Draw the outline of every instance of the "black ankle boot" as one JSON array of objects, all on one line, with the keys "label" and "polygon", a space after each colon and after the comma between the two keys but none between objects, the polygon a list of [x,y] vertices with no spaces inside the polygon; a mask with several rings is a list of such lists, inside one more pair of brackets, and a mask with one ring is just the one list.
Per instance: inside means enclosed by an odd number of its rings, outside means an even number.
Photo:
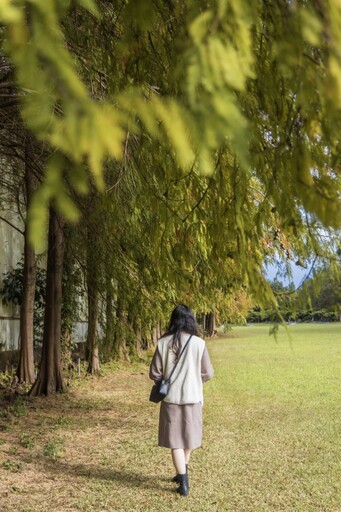
[{"label": "black ankle boot", "polygon": [[186,472],[185,474],[178,474],[179,480],[179,486],[177,490],[178,493],[182,496],[188,496],[189,492],[188,480],[188,476]]},{"label": "black ankle boot", "polygon": [[[179,476],[179,474],[176,474],[172,479],[171,481],[175,483],[180,483]],[[186,464],[186,473],[188,476],[188,464]]]}]

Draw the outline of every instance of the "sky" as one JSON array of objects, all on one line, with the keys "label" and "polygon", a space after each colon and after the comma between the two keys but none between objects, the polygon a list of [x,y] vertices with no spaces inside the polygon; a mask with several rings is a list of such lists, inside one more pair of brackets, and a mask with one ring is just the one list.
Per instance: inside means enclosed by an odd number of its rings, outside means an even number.
[{"label": "sky", "polygon": [[[306,269],[305,269],[292,263],[291,265],[293,276],[291,280],[287,277],[277,276],[277,279],[283,283],[284,285],[288,285],[293,280],[295,287],[299,286],[303,279],[306,277],[310,270],[310,266]],[[276,265],[268,265],[266,272],[266,276],[268,280],[274,280],[279,269]]]}]

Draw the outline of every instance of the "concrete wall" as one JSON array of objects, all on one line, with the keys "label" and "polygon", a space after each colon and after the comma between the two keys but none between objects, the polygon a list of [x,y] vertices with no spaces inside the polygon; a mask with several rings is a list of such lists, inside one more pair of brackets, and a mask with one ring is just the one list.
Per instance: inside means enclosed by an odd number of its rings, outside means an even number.
[{"label": "concrete wall", "polygon": [[[23,252],[24,240],[23,236],[9,225],[0,219],[0,288],[2,287],[3,281],[3,274],[16,267],[22,256]],[[4,306],[0,298],[0,350],[14,350],[18,348],[19,326],[19,306]],[[18,215],[10,212],[5,212],[1,215],[23,231],[23,223]]]}]

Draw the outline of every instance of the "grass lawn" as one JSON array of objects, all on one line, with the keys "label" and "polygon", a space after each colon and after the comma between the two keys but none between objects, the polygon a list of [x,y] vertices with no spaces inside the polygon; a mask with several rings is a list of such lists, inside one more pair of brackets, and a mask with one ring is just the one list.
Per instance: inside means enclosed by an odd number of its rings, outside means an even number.
[{"label": "grass lawn", "polygon": [[148,370],[145,364],[107,366],[101,378],[74,379],[69,393],[53,397],[18,401],[0,411],[0,512],[137,511],[251,511],[341,512],[341,324],[302,324],[288,327],[292,341],[281,327],[277,341],[268,336],[269,326],[237,327],[225,338],[210,340],[207,344],[215,370],[215,379],[205,385],[204,430],[204,446],[193,454],[190,466],[190,496],[186,499],[175,494],[173,485],[169,480],[174,473],[168,450],[157,447],[158,406],[147,401],[151,383],[148,379]]}]

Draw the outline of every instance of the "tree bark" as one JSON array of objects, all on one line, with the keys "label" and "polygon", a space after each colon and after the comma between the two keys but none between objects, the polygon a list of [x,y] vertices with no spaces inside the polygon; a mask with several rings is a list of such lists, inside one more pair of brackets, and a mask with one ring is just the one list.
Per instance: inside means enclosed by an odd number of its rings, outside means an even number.
[{"label": "tree bark", "polygon": [[114,289],[111,280],[110,274],[107,271],[106,282],[106,302],[105,325],[105,353],[107,361],[111,357],[113,352],[115,340],[115,315],[114,304],[115,298]]},{"label": "tree bark", "polygon": [[206,333],[206,327],[205,323],[206,321],[206,317],[205,313],[202,313],[202,319],[201,323],[202,333],[203,338],[205,339]]},{"label": "tree bark", "polygon": [[89,352],[89,362],[87,370],[87,373],[94,374],[98,374],[100,370],[99,357],[99,352],[97,330],[98,316],[99,296],[98,291],[96,287],[91,287],[91,278],[88,287],[88,323],[87,344]]},{"label": "tree bark", "polygon": [[141,322],[139,318],[135,318],[134,323],[134,327],[133,325],[135,336],[135,348],[136,352],[139,357],[141,356],[142,349],[141,342],[142,337],[141,326]]},{"label": "tree bark", "polygon": [[61,367],[61,349],[60,345],[61,331],[62,280],[63,262],[64,242],[62,220],[51,207],[50,212],[48,243],[47,277],[46,300],[44,319],[44,326],[42,354],[39,372],[37,379],[29,393],[30,396],[47,395],[64,390],[64,385]]},{"label": "tree bark", "polygon": [[24,272],[23,295],[20,313],[20,344],[19,359],[17,371],[17,375],[19,382],[24,382],[32,385],[35,379],[34,368],[33,326],[35,287],[35,278],[36,274],[35,261],[35,255],[34,251],[29,245],[27,239],[27,234],[25,231],[24,254]]},{"label": "tree bark", "polygon": [[162,330],[161,321],[158,321],[157,328],[157,339],[159,339],[160,338],[162,334]]},{"label": "tree bark", "polygon": [[[33,332],[34,312],[36,269],[35,252],[28,242],[28,231],[26,226],[24,236],[24,247],[23,290],[22,304],[20,310],[20,343],[19,360],[17,370],[17,376],[20,383],[24,382],[32,385],[35,379],[34,366],[34,347],[33,342],[34,336]],[[33,188],[32,183],[32,177],[27,160],[27,155],[25,151],[25,186],[27,209],[29,208],[30,200]]]},{"label": "tree bark", "polygon": [[127,313],[125,303],[118,297],[117,304],[117,319],[115,333],[115,354],[118,359],[123,359],[127,361],[130,361],[127,344]]},{"label": "tree bark", "polygon": [[87,373],[94,374],[98,374],[100,370],[99,358],[98,335],[97,331],[99,307],[98,274],[98,260],[96,252],[97,243],[96,242],[96,233],[94,228],[91,224],[88,226],[87,241],[87,285],[88,307],[88,330],[86,343],[88,355],[88,364]]},{"label": "tree bark", "polygon": [[158,336],[157,325],[152,325],[151,330],[151,341],[153,348],[156,344],[158,339]]},{"label": "tree bark", "polygon": [[207,335],[208,337],[212,337],[216,332],[215,313],[213,312],[211,312],[206,315],[206,327]]}]

